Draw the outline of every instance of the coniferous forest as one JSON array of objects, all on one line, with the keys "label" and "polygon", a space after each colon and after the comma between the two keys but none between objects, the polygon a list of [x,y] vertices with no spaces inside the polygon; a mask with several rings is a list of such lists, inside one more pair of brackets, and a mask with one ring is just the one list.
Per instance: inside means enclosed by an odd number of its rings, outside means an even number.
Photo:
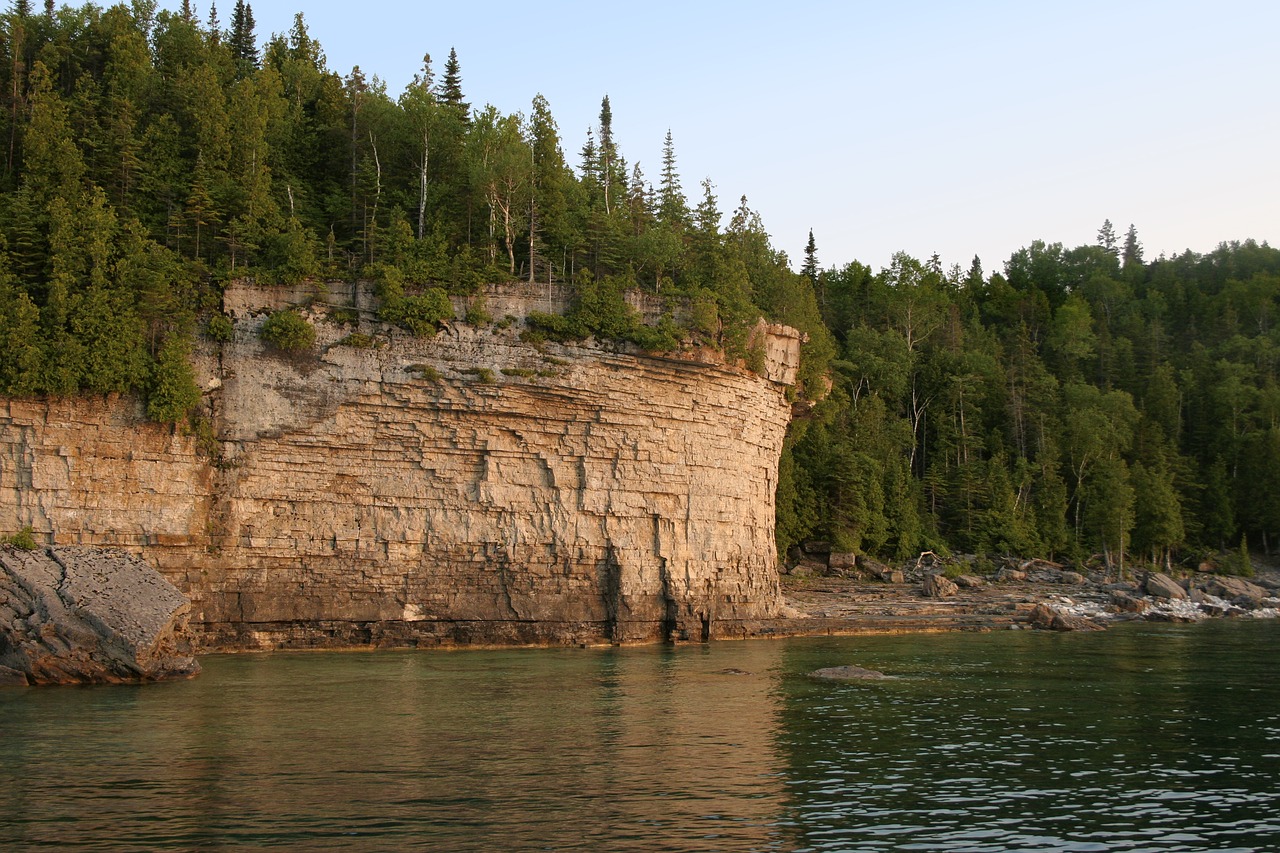
[{"label": "coniferous forest", "polygon": [[[469,103],[460,59],[452,50],[439,68],[426,56],[414,81],[398,94],[358,68],[337,74],[298,14],[290,33],[259,40],[250,6],[237,1],[227,22],[143,0],[127,5],[35,8],[23,0],[3,14],[0,132],[0,392],[12,396],[135,393],[155,420],[183,425],[200,400],[188,358],[197,336],[225,336],[220,288],[236,277],[271,283],[353,277],[378,283],[384,321],[426,335],[451,312],[446,296],[504,280],[572,283],[577,302],[567,318],[534,317],[531,335],[622,339],[655,351],[697,340],[754,363],[746,332],[759,316],[800,328],[808,338],[777,495],[779,548],[818,538],[839,549],[898,559],[926,550],[1168,564],[1244,547],[1270,550],[1280,533],[1280,329],[1280,251],[1248,240],[1209,251],[1147,260],[1133,225],[1122,235],[1104,221],[1095,243],[1072,248],[1037,240],[991,271],[899,255],[879,272],[859,263],[822,270],[813,233],[799,273],[775,247],[746,199],[723,207],[709,178],[687,195],[669,131],[657,176],[628,164],[613,135],[611,105],[604,97],[597,125],[571,157],[545,98],[535,97],[524,115]],[[644,327],[620,296],[631,287],[669,298],[681,320]],[[284,341],[309,340],[284,317],[269,328]]]}]

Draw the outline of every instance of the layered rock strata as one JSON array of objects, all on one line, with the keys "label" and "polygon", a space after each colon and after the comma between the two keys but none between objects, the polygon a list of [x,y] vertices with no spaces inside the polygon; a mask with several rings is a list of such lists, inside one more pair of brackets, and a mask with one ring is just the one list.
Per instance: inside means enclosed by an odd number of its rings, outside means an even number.
[{"label": "layered rock strata", "polygon": [[[777,463],[790,410],[784,390],[794,379],[801,339],[792,329],[762,326],[755,331],[767,365],[762,377],[703,353],[667,358],[594,346],[531,345],[520,341],[517,324],[505,329],[452,326],[426,341],[371,326],[367,295],[321,290],[308,310],[320,335],[315,352],[289,359],[266,352],[256,336],[266,309],[298,301],[301,294],[240,287],[226,295],[236,338],[200,360],[211,427],[200,439],[141,422],[136,403],[121,399],[0,402],[0,532],[30,524],[47,541],[124,547],[151,562],[192,600],[192,624],[206,648],[395,644],[625,642],[734,636],[782,611],[773,539]],[[360,323],[336,323],[329,302],[354,307]],[[521,306],[504,290],[491,301],[513,315]],[[355,330],[372,336],[373,347],[342,345]]]},{"label": "layered rock strata", "polygon": [[184,596],[145,562],[112,549],[65,547],[30,552],[0,545],[0,684],[114,683],[193,676],[200,668],[191,655],[191,639],[187,630],[188,602]]}]

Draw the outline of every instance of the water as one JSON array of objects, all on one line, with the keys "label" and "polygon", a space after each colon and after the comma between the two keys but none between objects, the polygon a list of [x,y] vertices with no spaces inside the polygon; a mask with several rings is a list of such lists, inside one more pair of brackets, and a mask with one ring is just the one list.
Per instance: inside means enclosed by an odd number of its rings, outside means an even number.
[{"label": "water", "polygon": [[[147,686],[0,690],[0,849],[534,850],[1205,851],[1280,850],[1280,623],[1240,621],[1188,626],[1129,625],[1101,634],[1060,635],[1017,633],[828,639],[631,649],[251,655],[208,658],[195,681]],[[900,676],[890,682],[826,683],[805,676],[811,669],[853,663]]]}]

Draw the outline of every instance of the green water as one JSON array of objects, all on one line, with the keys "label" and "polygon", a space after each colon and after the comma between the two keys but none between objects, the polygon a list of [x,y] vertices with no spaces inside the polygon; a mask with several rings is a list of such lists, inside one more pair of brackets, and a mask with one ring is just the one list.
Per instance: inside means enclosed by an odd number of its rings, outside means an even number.
[{"label": "green water", "polygon": [[[1280,623],[1239,621],[1187,626],[1127,626],[1101,634],[1062,635],[1015,633],[801,640],[629,649],[249,655],[206,658],[204,674],[190,682],[133,687],[0,689],[0,849],[583,850],[611,851],[708,850],[1132,851],[1280,850]],[[826,683],[806,677],[814,668],[859,664],[899,676],[890,682]]]}]

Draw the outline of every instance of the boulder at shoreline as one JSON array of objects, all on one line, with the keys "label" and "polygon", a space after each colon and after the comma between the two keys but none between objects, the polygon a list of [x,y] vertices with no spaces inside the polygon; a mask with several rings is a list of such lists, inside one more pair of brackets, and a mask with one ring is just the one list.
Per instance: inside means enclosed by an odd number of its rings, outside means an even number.
[{"label": "boulder at shoreline", "polygon": [[0,685],[120,683],[189,677],[200,670],[191,654],[187,626],[188,599],[146,563],[122,551],[84,547],[59,547],[30,551],[0,546]]}]

